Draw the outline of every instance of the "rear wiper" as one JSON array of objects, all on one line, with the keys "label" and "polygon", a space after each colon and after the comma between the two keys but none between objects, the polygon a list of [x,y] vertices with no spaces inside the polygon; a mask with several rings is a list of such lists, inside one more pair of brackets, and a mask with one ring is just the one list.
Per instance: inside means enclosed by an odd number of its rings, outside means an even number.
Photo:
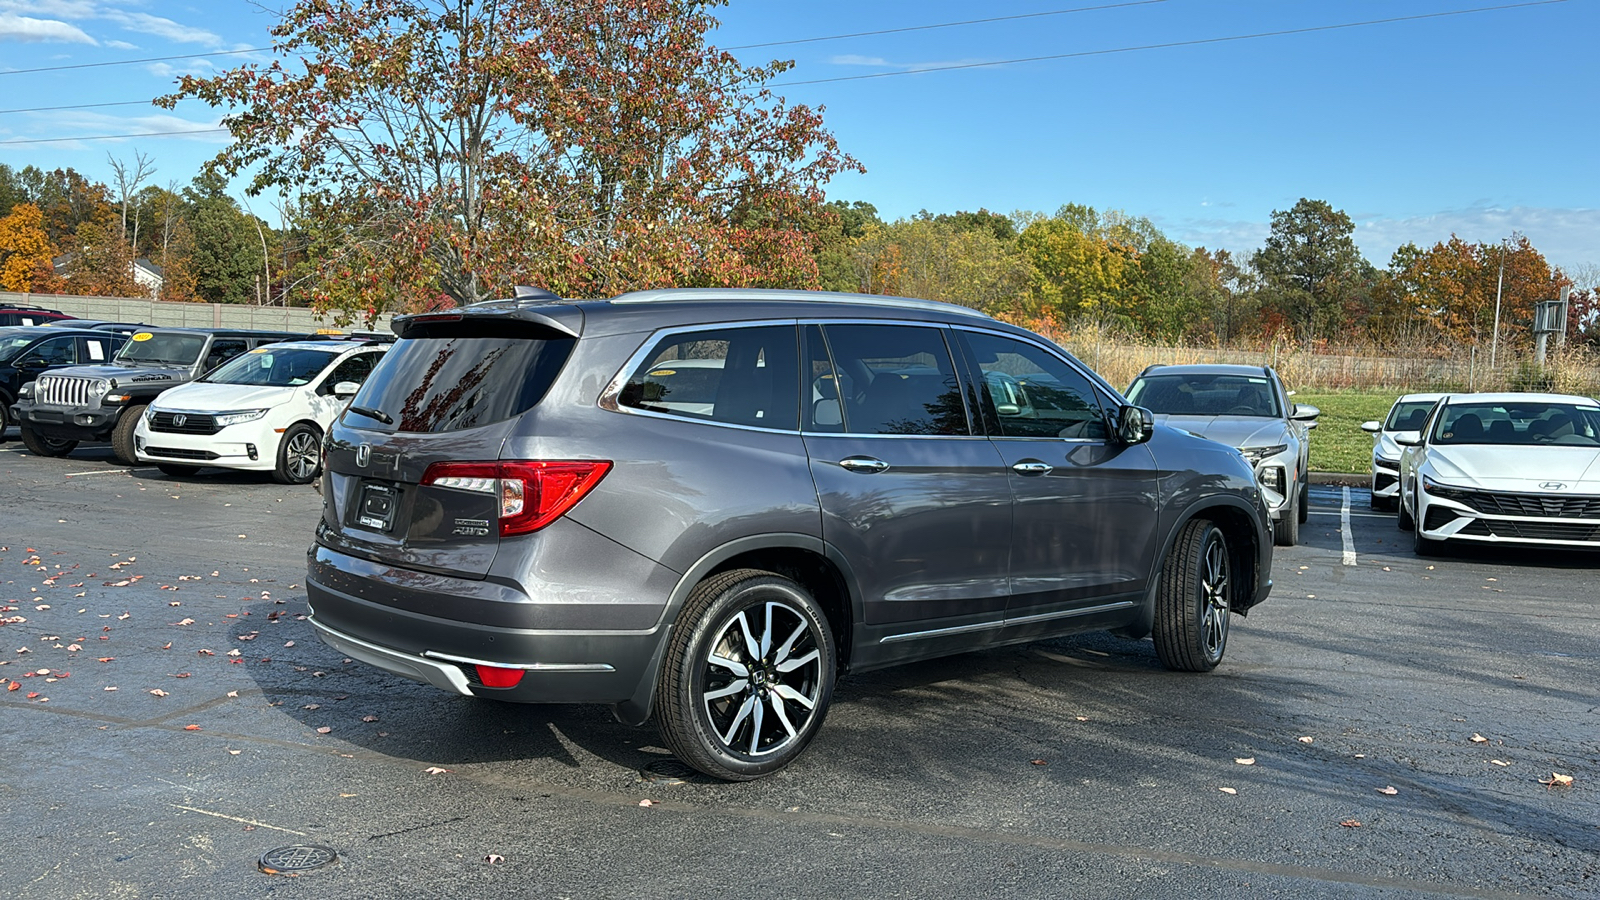
[{"label": "rear wiper", "polygon": [[390,415],[380,410],[362,406],[350,405],[348,409],[359,414],[378,421],[386,425],[392,425],[394,420]]}]

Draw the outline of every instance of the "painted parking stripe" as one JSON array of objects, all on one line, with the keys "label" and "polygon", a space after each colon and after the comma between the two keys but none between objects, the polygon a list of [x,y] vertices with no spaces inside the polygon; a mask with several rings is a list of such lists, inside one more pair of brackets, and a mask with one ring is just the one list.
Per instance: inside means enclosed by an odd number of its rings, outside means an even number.
[{"label": "painted parking stripe", "polygon": [[1341,534],[1343,546],[1342,565],[1347,566],[1357,566],[1357,561],[1350,521],[1350,491],[1349,487],[1344,487],[1340,514],[1341,518]]},{"label": "painted parking stripe", "polygon": [[127,470],[119,469],[103,469],[101,470],[96,470],[72,473],[65,473],[65,477],[110,474],[121,474],[125,475],[129,474]]}]

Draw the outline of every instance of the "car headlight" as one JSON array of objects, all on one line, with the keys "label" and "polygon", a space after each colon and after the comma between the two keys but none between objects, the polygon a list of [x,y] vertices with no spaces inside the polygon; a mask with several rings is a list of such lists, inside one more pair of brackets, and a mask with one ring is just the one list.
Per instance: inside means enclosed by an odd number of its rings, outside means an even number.
[{"label": "car headlight", "polygon": [[1280,444],[1268,446],[1240,448],[1241,454],[1254,465],[1263,460],[1288,450],[1288,444]]},{"label": "car headlight", "polygon": [[145,425],[150,426],[157,411],[157,409],[153,406],[147,406],[144,411],[141,417]]},{"label": "car headlight", "polygon": [[1432,496],[1462,502],[1473,492],[1467,490],[1455,488],[1438,483],[1425,474],[1422,479],[1422,490]]},{"label": "car headlight", "polygon": [[102,396],[109,392],[111,388],[111,384],[105,381],[96,381],[90,386],[89,391],[92,395],[98,396]]},{"label": "car headlight", "polygon": [[260,409],[236,411],[218,414],[215,418],[215,422],[218,427],[225,427],[257,420],[265,416],[271,410],[265,409]]}]

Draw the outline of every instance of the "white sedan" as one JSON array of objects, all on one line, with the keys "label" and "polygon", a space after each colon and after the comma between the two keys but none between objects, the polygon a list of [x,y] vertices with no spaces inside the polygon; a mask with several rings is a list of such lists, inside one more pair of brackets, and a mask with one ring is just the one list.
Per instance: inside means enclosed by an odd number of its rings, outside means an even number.
[{"label": "white sedan", "polygon": [[1587,397],[1539,393],[1450,394],[1436,405],[1416,438],[1402,437],[1398,527],[1415,533],[1417,553],[1437,552],[1447,543],[1535,544],[1600,549],[1600,403]]},{"label": "white sedan", "polygon": [[1362,424],[1363,430],[1374,435],[1370,504],[1373,509],[1394,510],[1399,492],[1399,473],[1402,448],[1398,440],[1405,439],[1416,440],[1428,413],[1437,401],[1447,395],[1440,393],[1415,393],[1402,396],[1393,405],[1383,421],[1369,421]]},{"label": "white sedan", "polygon": [[307,340],[269,344],[236,357],[196,381],[163,392],[148,407],[135,429],[135,452],[139,462],[154,463],[168,475],[189,475],[206,466],[271,472],[281,484],[303,484],[312,481],[320,470],[320,445],[323,436],[388,347],[381,341]]}]

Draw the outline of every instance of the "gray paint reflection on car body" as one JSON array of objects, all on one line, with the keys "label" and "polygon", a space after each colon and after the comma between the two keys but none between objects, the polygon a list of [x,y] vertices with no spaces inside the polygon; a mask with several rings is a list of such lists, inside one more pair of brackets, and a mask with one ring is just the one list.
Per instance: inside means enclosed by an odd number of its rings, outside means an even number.
[{"label": "gray paint reflection on car body", "polygon": [[[622,387],[663,335],[691,328],[850,322],[895,323],[939,330],[970,327],[1040,345],[1035,334],[956,307],[804,292],[668,291],[597,301],[492,304],[463,311],[465,317],[523,317],[579,337],[543,399],[507,420],[440,434],[393,433],[343,417],[328,433],[325,515],[309,555],[312,616],[326,640],[367,661],[406,675],[394,654],[437,660],[496,660],[529,670],[520,686],[501,690],[450,681],[452,689],[516,701],[611,703],[622,721],[638,724],[648,718],[662,660],[684,603],[696,586],[735,559],[754,566],[773,553],[807,553],[831,565],[840,670],[853,671],[1068,631],[1113,627],[1137,637],[1149,633],[1157,574],[1184,523],[1202,509],[1232,530],[1242,589],[1232,604],[1242,614],[1270,590],[1271,528],[1250,468],[1235,451],[1159,424],[1147,442],[1001,439],[978,430],[974,437],[857,435],[715,423],[632,408],[618,402]],[[362,480],[389,479],[403,486],[398,514],[422,536],[449,517],[494,519],[492,497],[415,489],[431,463],[468,460],[578,460],[609,459],[610,471],[578,504],[533,536],[418,540],[345,528]],[[838,464],[853,455],[889,462],[884,472],[862,475]],[[1045,459],[1054,470],[1043,478],[1017,475],[1011,464],[1025,458]],[[1127,402],[1100,378],[1079,368],[1113,412]],[[1025,536],[1013,537],[1013,490],[1037,492],[1020,497]],[[957,353],[962,385],[972,381]]]}]

